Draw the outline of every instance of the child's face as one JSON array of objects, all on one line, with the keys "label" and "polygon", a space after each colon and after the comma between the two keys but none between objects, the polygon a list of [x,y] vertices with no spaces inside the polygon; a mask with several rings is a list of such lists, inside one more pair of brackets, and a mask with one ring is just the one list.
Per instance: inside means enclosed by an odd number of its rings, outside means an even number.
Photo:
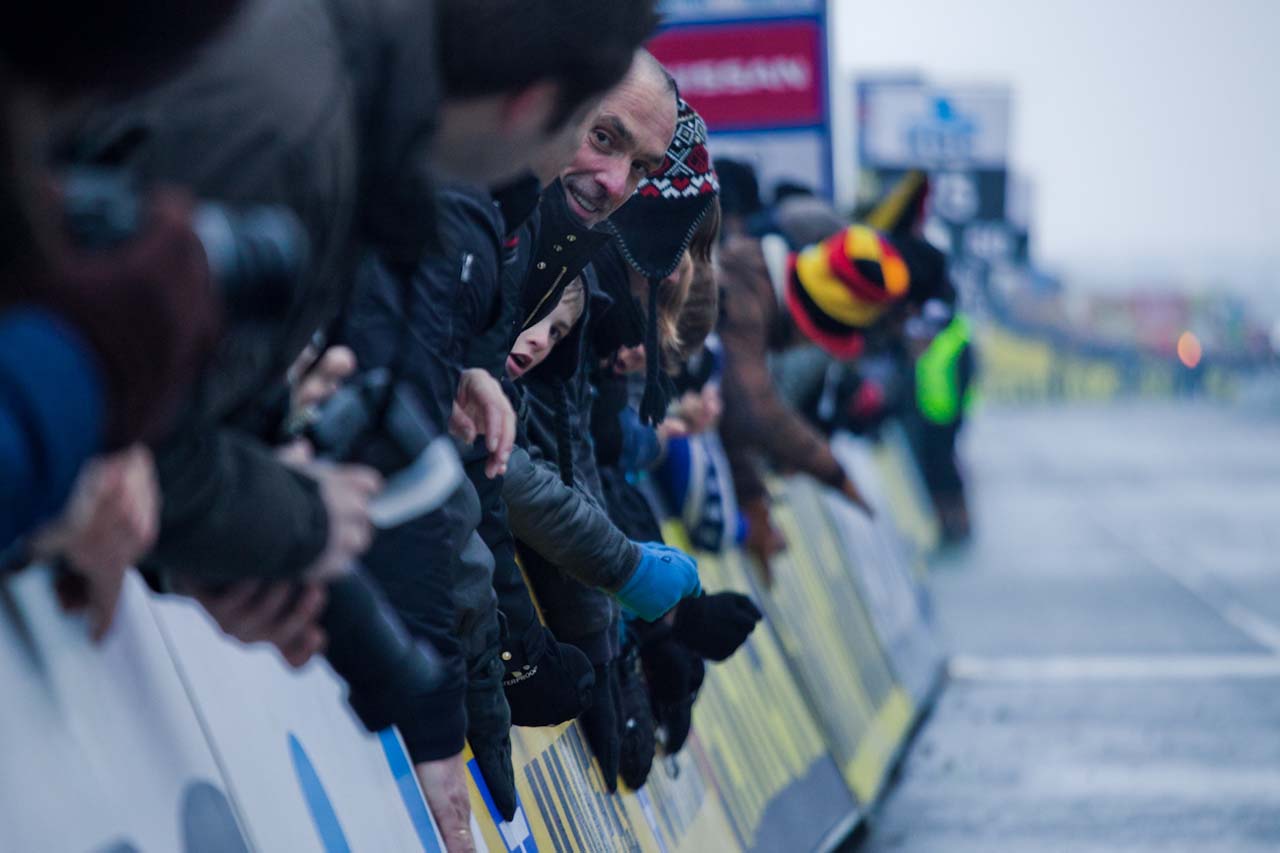
[{"label": "child's face", "polygon": [[646,365],[646,356],[644,344],[633,347],[619,347],[611,361],[611,366],[616,376],[623,376],[644,372]]},{"label": "child's face", "polygon": [[520,334],[506,361],[506,372],[511,379],[518,379],[540,364],[569,332],[581,314],[581,300],[562,300],[547,317]]}]

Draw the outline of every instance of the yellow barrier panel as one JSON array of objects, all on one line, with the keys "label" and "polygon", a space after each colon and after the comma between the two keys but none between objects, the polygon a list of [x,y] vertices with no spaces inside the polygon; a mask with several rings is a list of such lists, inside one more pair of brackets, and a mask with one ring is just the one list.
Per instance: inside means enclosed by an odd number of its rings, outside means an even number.
[{"label": "yellow barrier panel", "polygon": [[918,578],[926,575],[926,556],[937,550],[941,537],[941,530],[914,457],[908,446],[906,436],[895,423],[884,427],[882,440],[876,444],[872,452],[888,506],[898,528],[913,546],[914,567]]},{"label": "yellow barrier panel", "polygon": [[484,844],[489,850],[528,853],[539,850],[570,851],[578,853],[612,850],[700,853],[709,850],[739,851],[695,736],[673,762],[656,762],[644,791],[607,795],[588,745],[577,723],[550,729],[513,729],[512,742],[521,812],[512,823],[499,825],[477,782],[479,773],[472,768],[471,801]]},{"label": "yellow barrier panel", "polygon": [[[708,667],[706,684],[694,709],[694,723],[714,768],[735,834],[747,849],[775,850],[783,843],[801,844],[807,835],[822,830],[829,832],[842,822],[851,825],[857,816],[856,806],[841,781],[838,768],[828,752],[823,734],[793,677],[791,668],[774,634],[763,624],[732,659]],[[747,567],[739,551],[719,555],[698,553],[700,575],[705,590],[710,593],[726,590],[751,593]],[[686,534],[678,524],[668,523],[663,530],[668,542],[684,549],[689,546]]]},{"label": "yellow barrier panel", "polygon": [[795,477],[786,483],[772,481],[773,517],[788,541],[787,551],[775,559],[773,588],[765,604],[808,699],[826,734],[829,747],[860,804],[872,803],[878,794],[894,758],[909,731],[915,713],[907,693],[896,684],[865,611],[847,558],[822,506],[815,486]]},{"label": "yellow barrier panel", "polygon": [[[473,763],[471,795],[480,835],[488,850],[527,853],[540,850],[585,851],[612,850],[673,853],[828,849],[841,839],[878,797],[920,709],[892,669],[866,608],[849,543],[834,525],[818,486],[802,478],[770,482],[776,522],[788,540],[788,550],[776,559],[773,589],[758,590],[753,570],[742,551],[698,555],[702,584],[707,591],[754,591],[768,618],[736,654],[723,664],[711,664],[694,710],[694,730],[684,751],[673,759],[658,758],[643,791],[606,795],[596,765],[578,725],[513,731],[513,756],[522,810],[511,824],[499,824]],[[899,447],[890,446],[867,474],[891,473],[878,488],[889,497],[889,512],[918,515],[912,522],[923,538],[937,533],[919,505]],[[669,521],[663,532],[671,544],[688,549],[689,539],[678,523]],[[875,542],[861,552],[876,554]]]}]

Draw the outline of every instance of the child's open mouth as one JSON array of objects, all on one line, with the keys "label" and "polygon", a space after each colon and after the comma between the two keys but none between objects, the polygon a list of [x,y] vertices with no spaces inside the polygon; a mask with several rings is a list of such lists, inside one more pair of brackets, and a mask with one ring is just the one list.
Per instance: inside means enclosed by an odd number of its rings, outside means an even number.
[{"label": "child's open mouth", "polygon": [[521,353],[510,353],[507,362],[507,369],[509,374],[514,377],[520,376],[529,368],[532,363],[532,359],[529,355]]}]

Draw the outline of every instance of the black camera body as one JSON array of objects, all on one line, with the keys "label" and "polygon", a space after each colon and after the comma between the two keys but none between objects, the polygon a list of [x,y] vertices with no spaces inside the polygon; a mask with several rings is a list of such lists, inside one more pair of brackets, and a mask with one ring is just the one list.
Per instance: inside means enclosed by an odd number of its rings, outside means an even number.
[{"label": "black camera body", "polygon": [[456,490],[465,475],[452,440],[434,429],[413,386],[396,380],[388,368],[375,368],[348,381],[318,409],[305,432],[320,458],[369,465],[385,477],[384,489],[371,505],[371,518],[378,527],[392,527],[436,509]]}]

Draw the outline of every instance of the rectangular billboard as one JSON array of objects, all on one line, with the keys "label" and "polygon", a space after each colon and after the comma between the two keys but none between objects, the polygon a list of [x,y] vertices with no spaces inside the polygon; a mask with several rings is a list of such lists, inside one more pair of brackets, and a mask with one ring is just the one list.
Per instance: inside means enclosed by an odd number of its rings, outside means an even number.
[{"label": "rectangular billboard", "polygon": [[823,0],[687,0],[663,3],[664,27],[647,46],[676,79],[682,95],[706,120],[711,137],[711,155],[744,160],[756,166],[765,194],[781,180],[802,183],[829,197],[832,192],[832,177],[826,12]]}]

